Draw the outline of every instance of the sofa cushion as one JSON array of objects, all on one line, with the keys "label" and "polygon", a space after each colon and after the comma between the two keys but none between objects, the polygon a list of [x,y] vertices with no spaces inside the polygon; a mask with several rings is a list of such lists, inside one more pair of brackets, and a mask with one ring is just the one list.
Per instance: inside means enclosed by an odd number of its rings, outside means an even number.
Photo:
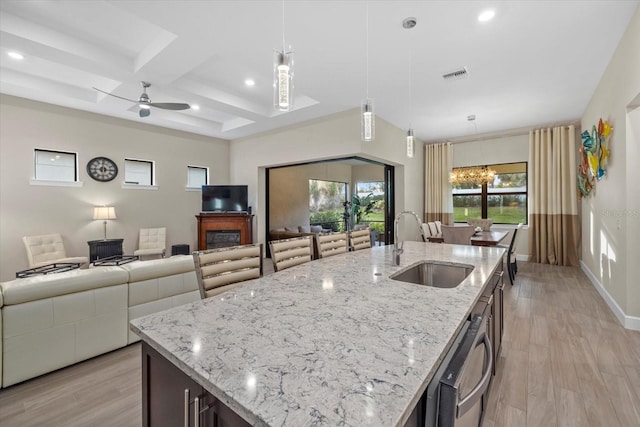
[{"label": "sofa cushion", "polygon": [[311,232],[310,227],[308,226],[299,226],[298,229],[298,231],[303,233],[307,233]]},{"label": "sofa cushion", "polygon": [[309,231],[313,233],[319,233],[323,231],[322,226],[320,225],[311,225]]},{"label": "sofa cushion", "polygon": [[50,274],[12,280],[8,282],[0,283],[5,306],[64,295],[102,287],[128,283],[128,273],[119,267],[98,267],[89,269],[75,270],[54,274]]},{"label": "sofa cushion", "polygon": [[129,273],[129,283],[163,277],[196,270],[195,269],[192,255],[177,255],[169,258],[144,261],[136,261],[120,266]]},{"label": "sofa cushion", "polygon": [[285,231],[292,232],[299,232],[298,228],[296,227],[285,227]]}]

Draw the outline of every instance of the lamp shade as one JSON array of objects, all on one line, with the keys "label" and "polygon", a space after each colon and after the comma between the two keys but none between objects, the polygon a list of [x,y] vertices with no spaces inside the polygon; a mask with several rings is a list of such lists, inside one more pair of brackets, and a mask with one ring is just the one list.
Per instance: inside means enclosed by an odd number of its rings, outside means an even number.
[{"label": "lamp shade", "polygon": [[96,220],[108,220],[117,219],[114,207],[94,207],[93,219]]}]

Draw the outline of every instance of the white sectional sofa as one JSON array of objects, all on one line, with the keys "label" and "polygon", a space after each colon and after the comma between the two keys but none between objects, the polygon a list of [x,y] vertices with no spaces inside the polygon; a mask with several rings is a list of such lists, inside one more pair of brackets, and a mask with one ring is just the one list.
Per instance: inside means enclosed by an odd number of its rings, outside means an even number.
[{"label": "white sectional sofa", "polygon": [[2,387],[6,387],[127,345],[138,340],[137,336],[129,331],[129,320],[199,299],[192,255],[181,255],[152,261],[138,261],[120,266],[100,267],[32,277],[0,283],[0,358],[0,376]]},{"label": "white sectional sofa", "polygon": [[[128,320],[130,320],[200,299],[197,281],[192,256],[176,256],[166,259],[160,259],[126,264],[121,267],[127,271],[129,276],[128,297]],[[141,340],[136,334],[128,330],[128,344]]]}]

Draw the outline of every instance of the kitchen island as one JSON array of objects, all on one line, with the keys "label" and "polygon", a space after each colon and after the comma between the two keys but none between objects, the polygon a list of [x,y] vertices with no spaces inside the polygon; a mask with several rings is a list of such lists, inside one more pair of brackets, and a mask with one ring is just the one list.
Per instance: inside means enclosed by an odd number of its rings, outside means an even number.
[{"label": "kitchen island", "polygon": [[[314,261],[254,280],[218,296],[133,320],[130,327],[150,347],[173,364],[229,409],[252,425],[277,426],[402,426],[408,420],[440,363],[496,270],[501,267],[503,249],[415,242],[406,242],[399,266],[393,265],[392,246],[381,246]],[[474,266],[473,270],[459,286],[449,289],[424,286],[393,280],[388,277],[424,260],[458,263]]]}]

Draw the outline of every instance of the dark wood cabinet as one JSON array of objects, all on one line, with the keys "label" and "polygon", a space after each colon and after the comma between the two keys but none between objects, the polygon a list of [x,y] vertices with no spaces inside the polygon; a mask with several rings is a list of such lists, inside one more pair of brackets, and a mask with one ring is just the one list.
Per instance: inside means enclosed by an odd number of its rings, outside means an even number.
[{"label": "dark wood cabinet", "polygon": [[105,258],[112,256],[119,256],[123,255],[123,239],[106,239],[102,240],[98,240],[88,241],[90,255],[89,262],[92,262],[98,259]]},{"label": "dark wood cabinet", "polygon": [[142,385],[143,427],[174,427],[178,426],[193,427],[199,426],[214,427],[247,427],[251,425],[221,402],[149,345],[143,341],[142,348]]}]

